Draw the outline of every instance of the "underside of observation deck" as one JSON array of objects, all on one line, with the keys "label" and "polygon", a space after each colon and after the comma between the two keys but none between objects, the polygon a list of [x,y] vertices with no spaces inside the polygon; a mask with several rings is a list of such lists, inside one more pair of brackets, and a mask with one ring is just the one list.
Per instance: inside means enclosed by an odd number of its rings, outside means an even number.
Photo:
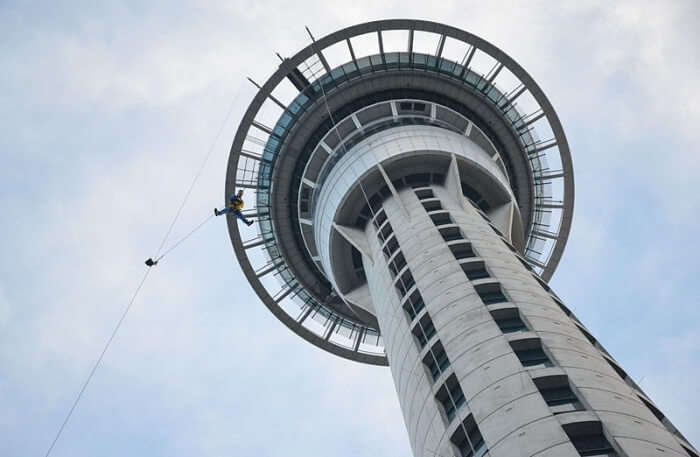
[{"label": "underside of observation deck", "polygon": [[[229,233],[242,268],[261,299],[287,326],[311,342],[338,355],[369,363],[386,364],[380,333],[370,315],[363,316],[338,294],[319,262],[317,248],[309,242],[316,196],[333,165],[357,143],[381,131],[407,125],[428,125],[466,135],[486,150],[493,150],[494,161],[504,171],[517,204],[524,243],[522,251],[525,259],[545,281],[551,277],[564,249],[573,211],[573,175],[567,142],[555,111],[535,82],[518,64],[490,43],[461,30],[427,21],[392,20],[367,23],[341,30],[314,42],[281,64],[279,69],[262,85],[243,118],[232,147],[227,176],[226,195],[241,187],[253,190],[255,205],[247,213],[260,221],[256,232],[229,222]],[[466,183],[464,196],[474,201],[473,189]],[[437,171],[429,179],[439,179]]]}]

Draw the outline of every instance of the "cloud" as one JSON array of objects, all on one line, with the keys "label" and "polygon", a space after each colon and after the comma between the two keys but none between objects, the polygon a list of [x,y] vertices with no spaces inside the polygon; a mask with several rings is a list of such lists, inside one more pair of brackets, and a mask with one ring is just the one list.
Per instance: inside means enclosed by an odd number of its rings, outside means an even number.
[{"label": "cloud", "polygon": [[[695,412],[686,405],[691,404],[696,404],[700,399],[695,380],[700,376],[700,337],[694,332],[686,332],[663,338],[658,343],[657,347],[649,357],[658,362],[658,370],[649,370],[641,382],[642,386],[657,404],[667,406],[663,411],[674,424],[691,442],[696,441],[697,426]],[[673,385],[673,389],[668,388]]]},{"label": "cloud", "polygon": [[[2,127],[0,181],[2,287],[0,291],[0,397],[7,399],[0,420],[0,454],[12,456],[42,453],[132,293],[146,257],[151,255],[241,84],[233,114],[171,240],[183,235],[222,199],[225,158],[239,118],[254,93],[243,76],[262,81],[279,65],[274,50],[288,56],[310,42],[302,26],[308,23],[317,38],[352,23],[400,14],[437,20],[470,30],[501,47],[529,70],[556,106],[572,145],[577,183],[576,217],[570,243],[554,281],[557,291],[635,377],[645,376],[643,387],[691,441],[700,436],[692,414],[700,401],[692,383],[699,349],[694,333],[698,250],[692,236],[698,227],[697,160],[694,133],[698,121],[697,5],[693,1],[659,5],[649,2],[503,3],[463,2],[418,3],[358,1],[339,7],[331,2],[296,4],[221,2],[202,8],[181,2],[137,7],[119,4],[44,7],[2,6],[0,25]],[[369,454],[390,456],[411,452],[389,372],[336,359],[294,336],[261,305],[237,267],[222,220],[213,220],[154,270],[53,455],[190,455]]]},{"label": "cloud", "polygon": [[0,284],[0,329],[4,328],[11,320],[11,307],[10,303],[3,290],[3,288]]}]

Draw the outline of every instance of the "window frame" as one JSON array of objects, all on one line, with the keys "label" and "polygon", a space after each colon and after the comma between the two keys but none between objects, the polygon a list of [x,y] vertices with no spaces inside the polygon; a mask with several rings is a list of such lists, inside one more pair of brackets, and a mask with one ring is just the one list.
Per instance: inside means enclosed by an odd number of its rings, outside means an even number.
[{"label": "window frame", "polygon": [[412,333],[416,338],[418,342],[421,349],[424,348],[431,339],[436,333],[435,327],[429,314],[426,312],[415,324],[412,329]]},{"label": "window frame", "polygon": [[414,189],[414,191],[416,195],[419,200],[423,200],[431,198],[435,198],[434,191],[430,188],[417,188],[419,189]]},{"label": "window frame", "polygon": [[400,249],[400,246],[394,232],[389,237],[382,245],[382,250],[384,254],[387,259],[391,259],[394,254]]},{"label": "window frame", "polygon": [[[510,345],[516,356],[520,361],[523,367],[531,369],[551,367],[555,365],[554,361],[545,350],[539,338],[526,338],[528,339],[515,340],[509,341]],[[536,358],[532,356],[536,354]]]},{"label": "window frame", "polygon": [[449,249],[457,260],[461,260],[471,258],[478,257],[478,256],[471,243],[465,240],[466,241],[450,244],[448,245]]},{"label": "window frame", "polygon": [[554,415],[577,411],[582,411],[586,409],[582,402],[572,388],[567,376],[563,375],[555,375],[536,378],[533,380],[543,399]]},{"label": "window frame", "polygon": [[482,279],[490,278],[492,277],[484,262],[481,261],[471,262],[464,262],[460,263],[461,268],[467,277],[470,281],[474,281]]},{"label": "window frame", "polygon": [[434,225],[437,227],[450,224],[454,224],[454,220],[448,211],[444,210],[436,210],[428,213]]},{"label": "window frame", "polygon": [[[562,426],[569,439],[581,457],[603,456],[614,457],[619,455],[613,443],[609,440],[604,431],[600,421],[585,421],[565,424]],[[598,443],[597,447],[590,444],[594,444]]]},{"label": "window frame", "polygon": [[[402,306],[409,318],[409,323],[413,321],[420,312],[425,308],[425,304],[423,299],[416,287],[416,289],[410,294],[405,297]],[[414,306],[419,303],[421,305],[418,307]]]},{"label": "window frame", "polygon": [[509,300],[499,282],[487,282],[489,283],[479,284],[474,286],[475,289],[482,301],[486,306],[500,303],[509,302]]},{"label": "window frame", "polygon": [[448,424],[454,419],[458,410],[466,404],[466,399],[463,391],[457,379],[456,375],[453,372],[445,381],[438,390],[434,397],[442,407],[444,413]]},{"label": "window frame", "polygon": [[416,284],[415,279],[412,275],[410,268],[406,267],[399,273],[394,280],[394,286],[400,299],[403,299],[407,294]]},{"label": "window frame", "polygon": [[[529,331],[529,328],[521,316],[518,308],[514,307],[510,308],[506,308],[494,310],[489,312],[503,334],[509,334],[524,331]],[[520,324],[517,328],[513,327],[506,327],[504,330],[504,322],[517,320]]]},{"label": "window frame", "polygon": [[449,359],[439,338],[430,348],[427,352],[422,361],[432,378],[433,382],[437,380],[446,370],[451,364]]},{"label": "window frame", "polygon": [[460,240],[464,240],[465,238],[460,228],[454,224],[450,226],[442,226],[438,228],[439,233],[445,242]]},{"label": "window frame", "polygon": [[450,438],[453,445],[457,448],[458,452],[461,457],[481,457],[488,452],[486,444],[474,419],[472,414],[468,414],[470,415],[459,425]]}]

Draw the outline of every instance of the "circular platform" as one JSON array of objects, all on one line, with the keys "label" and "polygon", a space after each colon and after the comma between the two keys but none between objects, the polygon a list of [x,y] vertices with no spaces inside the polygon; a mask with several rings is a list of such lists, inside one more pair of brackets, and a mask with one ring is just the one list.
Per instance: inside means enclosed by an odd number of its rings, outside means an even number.
[{"label": "circular platform", "polygon": [[251,229],[229,218],[229,231],[235,253],[247,278],[266,306],[288,327],[307,340],[328,351],[349,359],[374,364],[387,364],[379,330],[371,315],[358,315],[335,292],[320,263],[312,234],[316,196],[334,165],[358,143],[379,132],[399,126],[426,125],[464,134],[486,151],[493,152],[494,161],[506,176],[522,216],[525,244],[522,254],[544,281],[550,279],[562,255],[570,229],[573,210],[574,184],[570,152],[560,121],[541,89],[515,61],[491,44],[467,32],[434,22],[407,20],[388,20],[366,23],[340,30],[316,41],[281,63],[280,68],[263,84],[244,115],[233,142],[227,170],[226,196],[246,188],[247,215],[258,221]]}]

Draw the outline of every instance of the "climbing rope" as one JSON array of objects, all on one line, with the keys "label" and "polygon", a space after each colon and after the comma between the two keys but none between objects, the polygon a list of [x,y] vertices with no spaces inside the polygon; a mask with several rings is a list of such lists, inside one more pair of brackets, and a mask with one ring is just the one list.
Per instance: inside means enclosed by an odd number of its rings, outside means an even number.
[{"label": "climbing rope", "polygon": [[168,228],[158,248],[154,257],[158,258],[160,252],[168,239],[188,200],[207,163],[222,132],[227,123],[235,105],[241,90],[241,86],[240,84],[233,98],[232,102],[220,127],[205,156],[189,187]]},{"label": "climbing rope", "polygon": [[[319,80],[319,86],[321,90],[325,107],[332,125],[333,129],[336,134],[339,143],[343,149],[344,153],[347,154],[347,148],[337,128],[337,124],[333,116],[329,106],[326,93],[322,82]],[[362,193],[370,211],[372,218],[374,218],[375,214],[371,204],[370,204],[361,179],[359,182]],[[316,47],[316,42],[309,28],[305,27],[312,41],[312,44],[318,55],[319,53]],[[308,71],[311,71],[308,63],[304,62]]]},{"label": "climbing rope", "polygon": [[[319,85],[326,110],[339,143],[343,149],[345,155],[347,152],[347,147],[340,134],[337,128],[337,124],[330,109],[325,89],[324,89],[322,81],[319,80]],[[376,216],[373,206],[370,202],[362,181],[362,179],[359,179],[359,184],[361,192],[368,208],[373,221],[375,220]],[[320,55],[319,51],[316,47],[316,42],[311,32],[308,27],[305,27],[308,34],[312,42],[312,45],[316,53]],[[352,307],[348,305],[343,301],[347,308],[357,317],[359,317]],[[402,276],[399,276],[398,280],[406,290],[407,288]],[[307,61],[303,62],[306,66],[308,72],[312,73]]]},{"label": "climbing rope", "polygon": [[189,232],[177,241],[171,246],[163,252],[160,256],[155,259],[156,264],[159,261],[176,248],[196,232],[206,224],[210,220],[215,216],[210,214],[202,221]]},{"label": "climbing rope", "polygon": [[87,387],[95,373],[127,315],[140,291],[149,275],[151,270],[147,269],[132,296],[105,345],[96,362],[89,373],[73,403],[47,451],[45,457],[49,456],[82,397]]},{"label": "climbing rope", "polygon": [[[337,128],[337,124],[330,109],[326,92],[321,81],[319,81],[319,85],[326,110],[332,125],[333,130],[336,134],[339,143],[343,149],[345,155],[348,153],[347,148]],[[370,212],[372,221],[376,218],[376,214],[363,185],[362,179],[360,179],[359,184],[363,197]],[[319,54],[318,50],[316,48],[316,42],[308,27],[306,27],[307,32],[312,41],[312,45],[315,51]],[[347,308],[357,317],[359,317],[352,307],[351,307],[343,301]],[[399,280],[405,289],[406,285],[401,275]],[[308,63],[304,62],[309,73],[311,70]]]},{"label": "climbing rope", "polygon": [[166,255],[176,248],[196,232],[214,216],[210,215],[167,249],[161,253],[188,200],[206,165],[230,117],[242,88],[242,84],[239,84],[225,117],[217,133],[199,167],[156,251],[155,261],[151,264],[146,263],[148,267],[125,308],[100,354],[82,385],[76,397],[45,454],[45,457],[49,457],[51,453],[62,434],[64,429],[78,405],[84,393],[112,343],[146,281],[153,266]]},{"label": "climbing rope", "polygon": [[[343,149],[345,154],[347,154],[347,151],[345,143],[342,140],[337,128],[337,124],[333,116],[328,103],[327,96],[322,81],[319,80],[319,86],[321,90],[322,96],[326,110],[329,116],[331,123],[333,131],[334,130]],[[341,301],[345,306],[356,318],[361,320],[357,313],[345,300],[341,299]],[[316,44],[315,40],[308,27],[305,27],[311,39],[313,48],[318,52],[316,49]],[[306,68],[309,73],[313,73],[307,62],[304,62]],[[359,185],[362,185],[361,181]],[[370,212],[372,209],[370,206]],[[363,192],[364,195],[364,189]]]},{"label": "climbing rope", "polygon": [[[347,154],[347,148],[337,128],[337,124],[333,116],[329,106],[326,93],[322,82],[319,80],[319,87],[320,87],[325,107],[332,125],[333,130],[336,134],[339,143],[343,149],[344,153]],[[372,218],[376,216],[367,196],[361,178],[359,182],[364,199],[370,211]],[[308,27],[305,27],[312,41],[312,44],[317,53],[316,44],[315,40]],[[309,72],[310,70],[308,63],[304,62]]]}]

